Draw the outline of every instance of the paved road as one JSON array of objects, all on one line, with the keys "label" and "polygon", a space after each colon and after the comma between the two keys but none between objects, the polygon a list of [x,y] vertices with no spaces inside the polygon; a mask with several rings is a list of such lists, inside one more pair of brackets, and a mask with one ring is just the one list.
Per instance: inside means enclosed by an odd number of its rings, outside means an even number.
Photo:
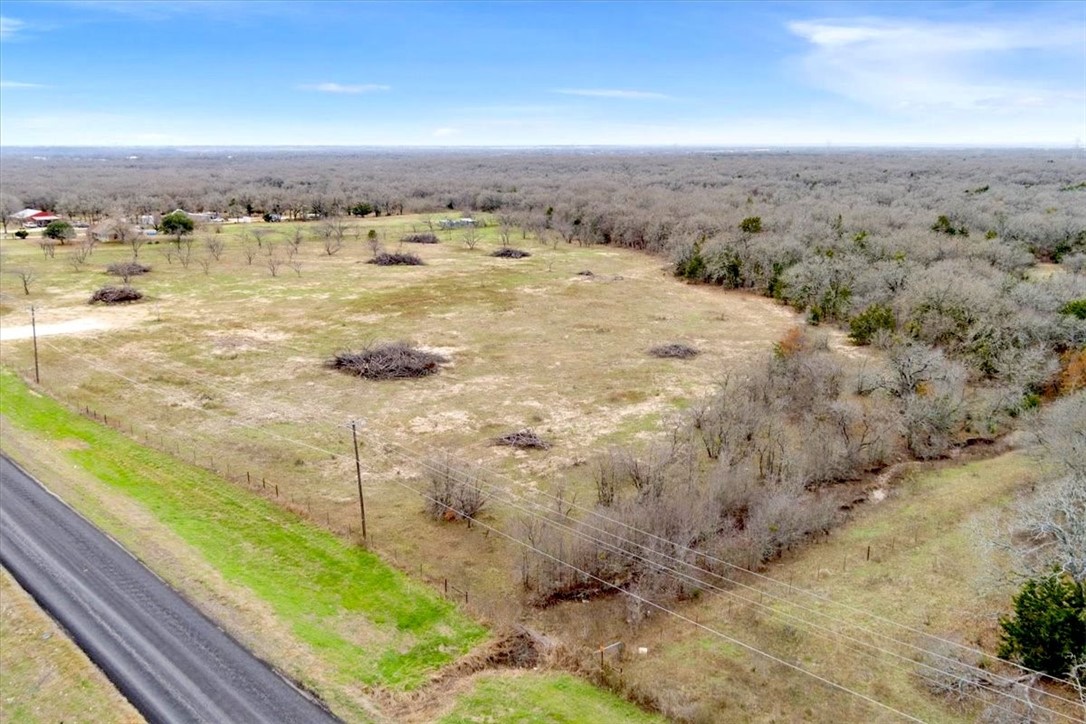
[{"label": "paved road", "polygon": [[208,722],[214,724],[250,722],[334,722],[334,718],[207,619],[133,557],[46,490],[6,457],[0,457],[0,562],[64,628],[150,722]]}]

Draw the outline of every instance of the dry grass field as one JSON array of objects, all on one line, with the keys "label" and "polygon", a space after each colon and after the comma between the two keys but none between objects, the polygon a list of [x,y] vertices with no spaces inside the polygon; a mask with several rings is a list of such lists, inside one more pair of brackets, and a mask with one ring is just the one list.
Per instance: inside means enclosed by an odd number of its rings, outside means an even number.
[{"label": "dry grass field", "polygon": [[[992,650],[996,619],[1013,588],[985,563],[984,530],[1038,473],[1022,455],[1012,455],[905,477],[830,537],[769,567],[770,580],[742,577],[681,606],[681,614],[726,636],[712,635],[685,622],[654,614],[634,629],[624,624],[623,601],[613,597],[533,611],[522,606],[517,573],[518,549],[498,532],[515,527],[518,512],[495,501],[482,517],[483,528],[432,521],[424,515],[425,470],[431,455],[444,450],[486,468],[489,484],[520,494],[555,491],[591,506],[590,462],[610,445],[650,440],[726,374],[739,374],[801,320],[787,308],[761,297],[678,282],[660,259],[615,248],[543,245],[515,234],[511,243],[532,253],[522,260],[489,257],[499,244],[496,228],[482,230],[477,248],[468,249],[462,231],[442,231],[440,245],[398,244],[400,235],[425,228],[420,217],[359,221],[356,236],[334,255],[326,254],[314,223],[300,226],[307,237],[288,266],[290,224],[229,226],[197,236],[188,268],[165,255],[169,241],[142,247],[139,258],[153,270],[132,280],[146,297],[133,305],[94,308],[85,303],[95,289],[115,280],[102,274],[106,264],[132,257],[128,248],[102,244],[78,272],[65,263],[66,247],[47,260],[33,242],[3,241],[4,270],[29,269],[36,275],[26,296],[16,276],[2,275],[3,364],[30,378],[33,367],[26,306],[37,306],[43,390],[73,408],[88,410],[137,440],[217,473],[346,538],[360,539],[349,421],[358,420],[370,548],[403,571],[463,604],[478,620],[495,625],[526,621],[549,633],[590,648],[621,639],[627,655],[604,666],[603,679],[630,697],[687,720],[838,721],[898,720],[899,715],[744,649],[733,638],[925,721],[974,720],[988,705],[972,700],[954,706],[928,692],[917,648],[932,644],[923,634],[957,640],[963,622],[982,635],[962,643]],[[450,358],[437,374],[416,380],[366,381],[325,367],[335,352],[404,339]],[[490,700],[500,721],[506,680],[483,678],[473,694],[461,685],[459,705],[446,698],[425,711],[467,721],[471,702]],[[385,267],[369,264],[368,230],[374,230],[387,250],[417,253],[425,265]],[[490,444],[495,435],[530,427],[552,445],[546,450],[519,451]],[[650,346],[684,342],[704,353],[690,360],[652,358]],[[909,628],[856,630],[859,610],[895,620]],[[557,701],[566,681],[525,681],[533,692]],[[223,240],[223,257],[199,265],[207,238]],[[217,584],[199,595],[213,604],[240,595]],[[120,507],[103,516],[123,519],[119,496],[88,500],[88,504]],[[833,332],[832,346],[849,358],[860,356]],[[828,608],[802,591],[814,591],[848,607]],[[267,244],[284,263],[270,273]],[[352,710],[367,712],[369,703],[347,695]],[[265,236],[249,262],[245,249],[257,246],[254,231]],[[189,574],[207,582],[217,573]]]},{"label": "dry grass field", "polygon": [[[237,477],[267,479],[269,494],[337,530],[358,532],[358,516],[348,420],[361,421],[369,533],[377,550],[412,571],[434,579],[449,577],[504,606],[512,581],[510,558],[495,541],[425,519],[422,498],[404,486],[420,487],[425,458],[446,449],[498,472],[493,484],[524,489],[552,486],[555,477],[572,471],[575,485],[585,462],[608,445],[649,436],[663,429],[660,422],[706,392],[722,375],[765,353],[796,320],[791,311],[768,300],[677,282],[657,259],[633,252],[598,247],[548,246],[513,238],[533,256],[515,260],[488,256],[498,245],[496,229],[485,229],[475,250],[467,249],[459,231],[441,232],[441,245],[402,245],[425,259],[425,266],[383,267],[363,263],[372,256],[364,232],[374,228],[394,251],[399,237],[422,223],[408,217],[367,221],[341,252],[327,256],[320,240],[308,238],[299,246],[300,274],[285,266],[272,278],[262,248],[248,265],[240,226],[223,227],[224,254],[207,269],[163,257],[168,242],[142,247],[139,259],[153,270],[131,282],[147,296],[138,304],[95,308],[85,304],[93,290],[116,279],[102,273],[107,263],[132,257],[126,246],[99,245],[82,271],[73,271],[62,258],[69,251],[60,246],[55,259],[45,259],[33,242],[4,241],[5,268],[32,268],[38,276],[27,297],[11,275],[3,275],[4,362],[25,372],[32,366],[29,340],[11,339],[28,320],[25,303],[37,304],[38,323],[97,325],[86,332],[42,337],[39,341],[44,389],[72,406],[88,406],[156,446]],[[400,338],[442,352],[452,361],[439,373],[419,380],[370,382],[328,370],[323,364],[336,352]],[[553,444],[548,450],[523,452],[489,445],[492,437],[529,426]],[[656,359],[647,354],[649,346],[676,341],[692,344],[705,353],[692,360]],[[290,225],[267,225],[278,256],[285,258]],[[199,237],[193,244],[193,258],[205,253]]]}]

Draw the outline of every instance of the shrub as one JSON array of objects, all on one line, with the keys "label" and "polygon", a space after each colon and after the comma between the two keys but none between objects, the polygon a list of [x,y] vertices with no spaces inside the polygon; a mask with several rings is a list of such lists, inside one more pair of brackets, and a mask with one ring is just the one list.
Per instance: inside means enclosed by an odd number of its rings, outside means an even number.
[{"label": "shrub", "polygon": [[13,234],[17,237],[15,238],[24,239],[28,238],[29,234],[25,229],[20,229]]},{"label": "shrub", "polygon": [[650,355],[659,358],[690,359],[697,356],[700,352],[694,347],[681,343],[671,343],[653,347],[648,350]]},{"label": "shrub", "polygon": [[134,261],[127,262],[118,262],[109,264],[106,269],[106,273],[112,275],[121,277],[126,283],[130,277],[144,274],[151,271],[151,267]]},{"label": "shrub", "polygon": [[703,255],[700,243],[696,243],[685,249],[679,253],[675,263],[675,275],[689,280],[698,281],[702,281],[705,276],[707,264]]},{"label": "shrub", "polygon": [[76,236],[76,232],[73,226],[69,222],[61,220],[57,220],[52,222],[46,226],[43,232],[44,237],[58,241],[62,244]]},{"label": "shrub", "polygon": [[505,434],[493,439],[493,444],[497,445],[515,447],[521,449],[548,449],[551,445],[531,429],[525,429]]},{"label": "shrub", "polygon": [[404,265],[423,265],[424,263],[420,257],[414,254],[408,253],[399,253],[379,252],[374,257],[367,261],[367,263],[381,266]]},{"label": "shrub", "polygon": [[493,257],[518,259],[532,256],[529,252],[509,247],[503,247],[489,254]]},{"label": "shrub", "polygon": [[435,234],[428,232],[423,233],[412,233],[401,237],[401,242],[424,244],[436,244],[440,242],[438,238]]},{"label": "shrub", "polygon": [[488,499],[481,476],[477,470],[454,459],[451,455],[446,454],[426,461],[425,466],[430,485],[424,496],[427,514],[435,519],[449,521],[466,520],[470,528],[472,521],[484,508]]},{"label": "shrub", "polygon": [[327,364],[330,368],[339,370],[368,379],[398,379],[423,377],[439,372],[440,365],[450,361],[445,356],[416,348],[405,341],[368,346],[359,352],[340,352]]},{"label": "shrub", "polygon": [[1014,613],[1012,617],[1001,618],[1002,640],[999,651],[999,657],[1015,660],[1030,668],[1061,678],[1068,675],[1075,663],[1086,657],[1086,584],[1074,582],[1070,577],[1055,570],[1050,574],[1027,580],[1014,598]]},{"label": "shrub", "polygon": [[965,226],[955,227],[947,215],[940,215],[932,226],[930,230],[952,236],[958,235],[968,237],[970,232]]},{"label": "shrub", "polygon": [[876,304],[869,307],[854,317],[850,322],[850,337],[859,345],[868,345],[879,331],[884,330],[891,332],[895,331],[897,324],[892,310],[885,306]]},{"label": "shrub", "polygon": [[1064,315],[1069,315],[1081,320],[1086,320],[1086,298],[1069,301],[1060,309],[1060,313]]},{"label": "shrub", "polygon": [[760,233],[762,230],[762,219],[758,216],[752,216],[742,220],[739,225],[739,229],[745,233],[752,234]]},{"label": "shrub", "polygon": [[94,292],[88,303],[96,303],[113,304],[131,302],[136,301],[142,298],[142,293],[131,287],[126,285],[121,287],[111,286],[103,287]]}]

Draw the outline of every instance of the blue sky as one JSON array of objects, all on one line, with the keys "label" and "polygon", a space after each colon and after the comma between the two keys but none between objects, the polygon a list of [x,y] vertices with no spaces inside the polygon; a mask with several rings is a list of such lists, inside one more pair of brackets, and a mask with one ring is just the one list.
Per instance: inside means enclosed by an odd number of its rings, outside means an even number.
[{"label": "blue sky", "polygon": [[435,145],[725,145],[729,146],[920,145],[1069,146],[1086,140],[1086,2],[903,3],[817,2],[789,3],[508,3],[194,2],[24,2],[5,0],[0,6],[0,137],[1,145]]}]

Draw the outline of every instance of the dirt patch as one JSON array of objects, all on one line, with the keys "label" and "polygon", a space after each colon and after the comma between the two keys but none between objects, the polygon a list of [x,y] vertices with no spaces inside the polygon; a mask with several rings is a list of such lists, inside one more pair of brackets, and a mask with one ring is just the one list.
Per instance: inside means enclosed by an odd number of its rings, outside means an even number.
[{"label": "dirt patch", "polygon": [[563,657],[563,651],[557,641],[518,624],[500,635],[494,641],[482,646],[443,669],[424,686],[410,692],[399,694],[388,693],[382,707],[395,721],[414,722],[433,721],[439,710],[449,708],[455,701],[455,695],[468,690],[476,677],[483,672],[498,670],[536,670],[555,667]]},{"label": "dirt patch", "polygon": [[[107,331],[127,327],[142,321],[143,315],[138,315],[125,317],[119,316],[103,316],[94,315],[58,322],[37,323],[36,332],[39,337],[61,335],[75,335]],[[34,333],[31,324],[15,326],[6,326],[0,329],[0,341],[10,341],[26,339],[30,339]]]}]

